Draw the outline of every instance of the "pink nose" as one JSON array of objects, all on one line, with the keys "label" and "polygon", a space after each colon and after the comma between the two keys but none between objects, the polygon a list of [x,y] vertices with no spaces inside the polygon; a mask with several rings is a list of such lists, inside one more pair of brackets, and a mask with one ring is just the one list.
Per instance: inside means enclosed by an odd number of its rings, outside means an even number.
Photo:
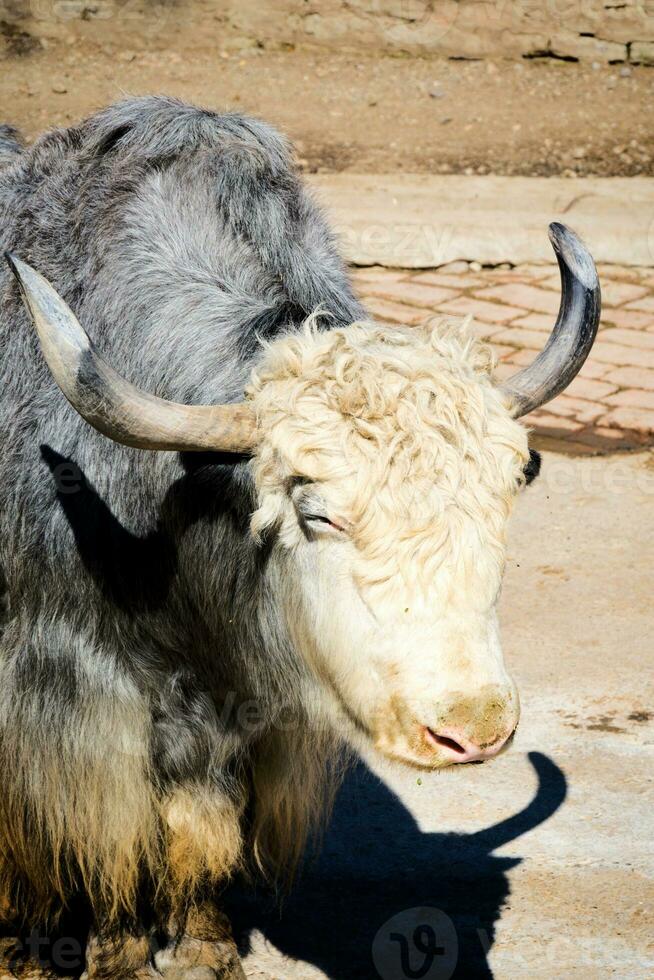
[{"label": "pink nose", "polygon": [[494,743],[490,745],[479,746],[470,741],[463,732],[453,728],[442,729],[436,732],[426,728],[426,739],[434,747],[438,748],[439,756],[448,762],[454,764],[458,763],[479,762],[497,755],[510,739],[513,733],[501,737]]}]

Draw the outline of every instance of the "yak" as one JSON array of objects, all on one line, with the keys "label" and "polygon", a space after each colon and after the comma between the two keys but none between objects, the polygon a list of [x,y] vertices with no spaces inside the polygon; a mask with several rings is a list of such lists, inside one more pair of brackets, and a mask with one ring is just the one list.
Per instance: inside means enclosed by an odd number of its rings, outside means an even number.
[{"label": "yak", "polygon": [[[89,916],[85,977],[243,977],[219,895],[234,874],[292,877],[306,841],[326,814],[349,753],[370,744],[390,758],[427,770],[488,759],[508,747],[519,719],[519,694],[503,662],[496,610],[504,569],[506,525],[514,500],[539,467],[521,417],[561,392],[578,372],[596,338],[601,296],[593,261],[581,241],[561,224],[549,230],[562,275],[562,305],[551,338],[532,363],[502,385],[494,380],[492,356],[463,322],[433,319],[413,329],[373,322],[355,295],[328,224],[302,182],[289,143],[265,123],[233,113],[219,114],[161,96],[123,100],[74,127],[49,132],[27,149],[7,126],[0,133],[0,244],[8,257],[0,276],[0,768],[0,918],[15,933],[74,914]],[[49,976],[47,964],[30,963],[31,975]]]}]

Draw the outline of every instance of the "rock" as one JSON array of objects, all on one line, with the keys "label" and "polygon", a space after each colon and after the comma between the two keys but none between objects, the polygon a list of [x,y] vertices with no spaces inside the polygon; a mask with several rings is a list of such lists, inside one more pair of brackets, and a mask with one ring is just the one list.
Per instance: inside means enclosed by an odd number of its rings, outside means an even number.
[{"label": "rock", "polygon": [[471,272],[480,272],[482,269],[482,264],[477,261],[472,261],[467,264]]},{"label": "rock", "polygon": [[631,76],[632,74],[632,70],[629,66],[625,66],[621,68],[619,73],[621,77],[626,78]]},{"label": "rock", "polygon": [[650,42],[633,42],[631,49],[631,59],[633,63],[654,66],[654,41]]},{"label": "rock", "polygon": [[439,271],[445,273],[460,274],[468,271],[468,262],[461,260],[457,260],[439,267]]},{"label": "rock", "polygon": [[67,94],[67,88],[63,85],[59,83],[55,83],[51,87],[52,92],[56,94]]},{"label": "rock", "polygon": [[576,35],[564,30],[559,34],[555,34],[550,40],[551,49],[555,54],[566,57],[572,57],[582,60],[601,59],[604,63],[621,61],[626,60],[627,54],[626,44],[613,41],[607,41],[599,38]]}]

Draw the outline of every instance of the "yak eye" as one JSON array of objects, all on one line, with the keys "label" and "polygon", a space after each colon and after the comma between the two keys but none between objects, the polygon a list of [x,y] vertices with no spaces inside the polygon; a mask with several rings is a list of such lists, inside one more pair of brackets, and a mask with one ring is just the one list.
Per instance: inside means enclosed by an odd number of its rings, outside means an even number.
[{"label": "yak eye", "polygon": [[541,468],[541,456],[539,452],[534,450],[530,450],[530,458],[523,471],[526,485],[530,485],[538,475]]},{"label": "yak eye", "polygon": [[298,479],[296,483],[297,491],[292,495],[298,515],[305,524],[314,526],[319,525],[325,528],[329,528],[341,532],[345,530],[342,524],[332,520],[328,514],[327,507],[319,492],[306,480]]},{"label": "yak eye", "polygon": [[342,531],[344,529],[329,519],[326,515],[318,514],[303,514],[305,520],[311,523],[318,523],[332,528],[338,531]]}]

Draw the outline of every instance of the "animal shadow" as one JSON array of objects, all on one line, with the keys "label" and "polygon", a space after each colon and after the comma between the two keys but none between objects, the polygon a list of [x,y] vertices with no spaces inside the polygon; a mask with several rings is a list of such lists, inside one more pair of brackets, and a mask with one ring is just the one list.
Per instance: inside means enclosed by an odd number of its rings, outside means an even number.
[{"label": "animal shadow", "polygon": [[487,958],[495,937],[495,924],[511,891],[507,873],[523,859],[494,856],[494,851],[544,822],[562,805],[566,795],[566,779],[560,768],[544,754],[532,753],[528,756],[539,780],[534,800],[522,811],[477,833],[424,833],[399,799],[361,763],[344,783],[319,859],[306,868],[301,881],[280,909],[271,897],[235,888],[227,897],[228,909],[242,953],[249,951],[251,931],[255,930],[286,956],[318,966],[331,980],[462,980],[493,977]]}]

